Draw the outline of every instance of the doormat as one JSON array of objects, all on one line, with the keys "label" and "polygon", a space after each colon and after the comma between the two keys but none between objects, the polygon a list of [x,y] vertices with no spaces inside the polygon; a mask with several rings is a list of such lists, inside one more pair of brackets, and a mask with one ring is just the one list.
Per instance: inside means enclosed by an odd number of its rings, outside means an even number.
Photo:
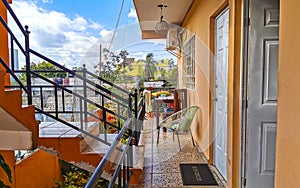
[{"label": "doormat", "polygon": [[218,186],[218,184],[209,168],[207,164],[180,164],[180,170],[183,182],[183,185],[197,185],[214,186]]}]

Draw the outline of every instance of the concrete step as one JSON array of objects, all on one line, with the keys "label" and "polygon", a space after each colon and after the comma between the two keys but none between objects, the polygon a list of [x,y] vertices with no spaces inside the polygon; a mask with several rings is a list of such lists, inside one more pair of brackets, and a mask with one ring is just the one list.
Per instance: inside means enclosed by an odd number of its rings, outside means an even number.
[{"label": "concrete step", "polygon": [[[130,146],[133,150],[133,168],[138,169],[143,169],[144,161],[144,156],[145,150],[144,146],[136,146],[132,145],[134,146]],[[86,148],[82,153],[85,154],[89,154],[96,153],[104,156],[107,151],[109,148],[109,146],[96,140],[95,140],[88,145],[90,146]],[[110,160],[111,162],[116,163],[117,163],[118,157],[119,157],[121,152],[120,151],[116,151],[112,156]],[[115,138],[118,135],[116,134],[107,134],[107,141],[110,143],[112,143]],[[103,134],[99,134],[98,137],[102,139],[105,139],[105,135]],[[119,147],[122,148],[126,146],[121,143],[119,143]]]},{"label": "concrete step", "polygon": [[[64,124],[60,122],[41,122],[39,126],[39,134],[40,138],[51,138],[49,137],[56,138],[54,137],[61,138],[65,138],[78,137],[82,138],[80,142],[80,150],[81,152],[85,150],[94,139],[94,138],[91,137]],[[99,122],[87,122],[82,124],[82,126],[80,122],[68,122],[74,126],[79,128],[93,135],[98,135],[99,133]]]},{"label": "concrete step", "polygon": [[[39,137],[42,138],[59,137],[57,138],[64,137],[84,137],[87,135],[83,135],[81,132],[74,129],[60,122],[56,122],[58,121],[54,122],[41,122],[39,125]],[[99,133],[99,126],[98,122],[88,122],[81,125],[80,122],[67,122],[69,123],[76,127],[93,134],[96,135]]]},{"label": "concrete step", "polygon": [[[137,185],[140,183],[141,175],[143,174],[144,166],[144,159],[145,147],[141,145],[142,146],[136,146],[132,145],[134,146],[130,146],[133,151],[133,163],[131,169],[133,174],[131,180],[130,184],[133,185]],[[107,151],[108,151],[109,146],[96,140],[94,140],[94,141],[90,143],[88,147],[81,153],[86,154],[98,154],[102,156],[104,156]],[[121,155],[121,151],[116,150],[116,151],[112,153],[111,157],[109,158],[110,164],[108,165],[108,169],[106,172],[102,174],[102,177],[108,180],[110,180],[111,176],[113,173],[115,169]],[[118,134],[106,134],[106,140],[111,144],[117,135]],[[102,139],[105,139],[105,135],[103,134],[99,134],[98,137]],[[118,144],[119,148],[123,148],[125,145],[121,143]]]},{"label": "concrete step", "polygon": [[4,109],[0,108],[0,150],[27,150],[32,149],[33,145],[32,139],[32,132],[29,130],[11,115],[4,110]]},{"label": "concrete step", "polygon": [[18,109],[22,108],[22,90],[5,90],[4,95],[5,100],[8,101],[14,101],[7,104],[12,108],[16,108]]}]

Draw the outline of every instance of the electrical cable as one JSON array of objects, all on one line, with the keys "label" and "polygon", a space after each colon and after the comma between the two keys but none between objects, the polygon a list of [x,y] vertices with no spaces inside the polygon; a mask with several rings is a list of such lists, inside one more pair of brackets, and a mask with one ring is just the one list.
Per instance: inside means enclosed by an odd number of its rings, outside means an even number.
[{"label": "electrical cable", "polygon": [[116,31],[118,27],[122,12],[124,4],[124,0],[122,0],[121,8],[120,9],[116,24],[115,26],[113,35],[110,42],[108,50],[110,51],[111,46],[115,36],[116,32]]},{"label": "electrical cable", "polygon": [[[127,17],[125,28],[125,29],[122,41],[121,45],[121,49],[122,49],[124,45],[125,39],[127,33],[127,29],[129,18]],[[130,12],[131,6],[131,2],[133,1],[129,1],[128,12],[129,14]]]}]

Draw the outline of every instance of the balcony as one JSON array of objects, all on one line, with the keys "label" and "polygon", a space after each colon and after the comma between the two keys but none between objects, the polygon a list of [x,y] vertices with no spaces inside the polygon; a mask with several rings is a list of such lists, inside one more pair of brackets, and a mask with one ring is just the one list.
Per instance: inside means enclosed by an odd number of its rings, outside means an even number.
[{"label": "balcony", "polygon": [[[141,184],[133,188],[144,187],[196,187],[194,186],[187,186],[183,185],[179,164],[196,163],[202,163],[207,164],[207,161],[204,155],[198,148],[193,146],[191,139],[190,134],[180,135],[180,142],[182,145],[182,150],[180,151],[177,141],[173,141],[173,137],[171,132],[160,132],[160,142],[158,146],[156,145],[157,133],[155,118],[150,118],[152,119],[145,120],[143,126],[143,130],[141,134],[140,146],[143,146],[145,150],[144,155],[144,170],[141,176]],[[219,186],[195,186],[198,187],[225,187],[226,183],[218,172],[214,167],[209,165],[210,168]]]}]

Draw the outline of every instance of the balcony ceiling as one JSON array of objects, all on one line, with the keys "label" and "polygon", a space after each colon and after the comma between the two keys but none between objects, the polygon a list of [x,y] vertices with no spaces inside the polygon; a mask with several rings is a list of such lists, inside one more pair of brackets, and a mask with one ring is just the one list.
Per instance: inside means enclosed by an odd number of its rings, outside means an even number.
[{"label": "balcony ceiling", "polygon": [[160,8],[156,5],[167,5],[167,7],[163,9],[163,20],[169,23],[169,24],[173,24],[181,26],[186,14],[190,7],[193,2],[193,0],[134,0],[134,4],[137,12],[138,19],[140,23],[140,27],[142,32],[142,38],[145,39],[154,39],[165,38],[165,36],[162,36],[155,33],[154,28],[155,30],[155,25],[160,19]]}]

